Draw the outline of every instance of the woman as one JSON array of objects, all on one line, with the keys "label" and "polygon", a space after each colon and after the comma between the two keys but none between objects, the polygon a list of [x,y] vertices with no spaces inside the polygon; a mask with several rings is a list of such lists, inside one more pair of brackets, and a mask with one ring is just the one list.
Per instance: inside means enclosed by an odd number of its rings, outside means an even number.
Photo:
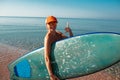
[{"label": "woman", "polygon": [[[52,70],[50,57],[51,45],[53,43],[57,41],[68,37],[66,36],[62,33],[60,31],[56,31],[57,23],[58,23],[57,18],[53,16],[49,16],[48,18],[47,16],[45,23],[46,23],[46,27],[48,31],[46,35],[44,40],[45,54],[44,53],[45,57],[45,60],[46,66],[48,70],[49,75],[51,80],[59,80],[57,76],[54,75]],[[66,27],[65,30],[67,32],[69,32],[70,37],[74,35],[73,34],[70,28],[68,27]]]}]

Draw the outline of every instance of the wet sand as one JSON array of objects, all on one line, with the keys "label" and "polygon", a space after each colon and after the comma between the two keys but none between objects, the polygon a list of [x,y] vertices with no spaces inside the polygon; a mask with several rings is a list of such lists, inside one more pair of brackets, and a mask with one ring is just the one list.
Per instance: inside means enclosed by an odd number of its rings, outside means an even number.
[{"label": "wet sand", "polygon": [[[0,42],[0,80],[10,80],[9,77],[9,72],[7,67],[9,63],[10,63],[19,57],[23,55],[29,51],[25,50],[13,47],[8,45],[2,44]],[[77,78],[71,79],[68,80],[120,80],[120,77],[118,77],[112,74],[107,72],[107,71],[104,70],[93,74]]]},{"label": "wet sand", "polygon": [[16,59],[21,56],[28,51],[26,50],[22,50],[18,48],[17,48],[7,45],[4,44],[4,45],[0,43],[0,80],[11,80],[9,78],[9,74],[8,67],[7,67],[9,63],[10,63]]}]

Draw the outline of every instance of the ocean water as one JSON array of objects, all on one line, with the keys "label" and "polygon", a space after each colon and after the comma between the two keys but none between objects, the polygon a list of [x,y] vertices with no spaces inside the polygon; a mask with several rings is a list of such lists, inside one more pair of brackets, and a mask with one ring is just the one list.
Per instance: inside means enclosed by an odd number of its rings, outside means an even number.
[{"label": "ocean water", "polygon": [[[18,48],[23,49],[30,51],[32,51],[39,48],[44,46],[44,38],[47,31],[45,25],[45,18],[39,17],[0,17],[0,43],[1,43],[13,46]],[[62,32],[66,34],[64,35],[69,35],[65,33],[64,29],[66,25],[66,22],[69,22],[70,28],[72,29],[74,36],[81,34],[92,32],[113,32],[120,33],[120,20],[113,20],[95,19],[89,19],[71,18],[58,18],[58,24],[57,29]],[[120,62],[116,64],[109,68],[105,69],[108,73],[113,74],[116,78],[120,79]]]},{"label": "ocean water", "polygon": [[[46,29],[45,22],[45,18],[43,17],[0,17],[0,43],[8,44],[9,45],[23,49],[25,49],[31,51],[44,46],[44,38],[47,31]],[[57,29],[58,30],[64,33],[68,36],[68,35],[64,30],[65,27],[67,22],[69,23],[69,25],[73,32],[74,36],[77,35],[92,32],[115,32],[120,33],[120,20],[112,20],[96,19],[89,19],[73,18],[58,18],[58,22]]]}]

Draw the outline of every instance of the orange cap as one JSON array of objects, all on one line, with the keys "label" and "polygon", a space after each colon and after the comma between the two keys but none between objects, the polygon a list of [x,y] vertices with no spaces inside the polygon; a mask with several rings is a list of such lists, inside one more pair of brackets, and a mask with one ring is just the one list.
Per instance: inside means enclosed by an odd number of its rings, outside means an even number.
[{"label": "orange cap", "polygon": [[46,25],[47,24],[51,22],[58,22],[56,18],[57,17],[52,16],[48,16],[45,21]]}]

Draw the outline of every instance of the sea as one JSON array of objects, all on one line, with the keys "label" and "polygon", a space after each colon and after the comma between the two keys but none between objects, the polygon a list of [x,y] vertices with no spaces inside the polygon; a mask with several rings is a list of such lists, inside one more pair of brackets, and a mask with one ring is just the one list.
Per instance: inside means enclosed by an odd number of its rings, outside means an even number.
[{"label": "sea", "polygon": [[[1,16],[0,19],[0,43],[6,44],[23,49],[25,49],[31,51],[39,48],[44,46],[44,38],[47,31],[46,29],[45,18],[46,17],[13,17]],[[67,23],[69,23],[69,27],[72,29],[74,36],[81,34],[89,33],[94,32],[113,32],[120,33],[120,20],[101,19],[93,19],[75,18],[58,18],[57,30],[61,31],[63,33],[67,36],[69,36],[67,32],[66,34],[64,28],[65,28]]]},{"label": "sea", "polygon": [[[0,43],[6,44],[9,45],[23,49],[25,49],[31,51],[44,46],[44,38],[47,31],[46,28],[45,21],[45,17],[13,17],[1,16],[0,19]],[[67,23],[69,23],[69,27],[72,29],[74,36],[81,34],[93,32],[113,32],[120,33],[120,20],[116,20],[100,19],[93,19],[75,18],[58,18],[58,22],[57,29],[58,30],[65,34],[67,36],[70,36],[66,33],[65,33],[64,28],[65,28]]]},{"label": "sea", "polygon": [[[29,52],[35,50],[44,46],[44,38],[47,31],[46,29],[45,18],[46,17],[15,17],[1,16],[0,19],[0,43],[5,44],[22,49],[29,51]],[[65,33],[64,27],[65,28],[67,24],[68,23],[69,23],[69,27],[71,28],[74,35],[74,36],[88,33],[97,32],[111,32],[120,33],[120,20],[106,19],[96,19],[78,18],[59,18],[58,16],[58,19],[57,30],[61,31],[63,33],[67,36],[68,36],[68,33]],[[119,78],[120,78],[120,62],[105,70],[106,71],[110,73],[111,73]]]}]

